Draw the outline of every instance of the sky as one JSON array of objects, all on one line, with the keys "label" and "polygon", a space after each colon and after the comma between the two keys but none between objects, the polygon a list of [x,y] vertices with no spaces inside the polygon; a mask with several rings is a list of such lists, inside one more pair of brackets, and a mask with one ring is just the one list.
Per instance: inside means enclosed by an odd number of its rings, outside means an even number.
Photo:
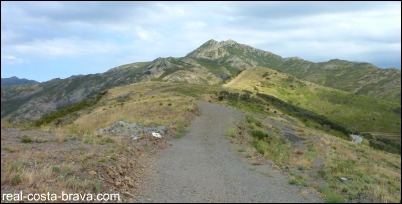
[{"label": "sky", "polygon": [[275,53],[283,57],[298,57],[315,62],[320,62],[337,59],[371,63],[382,68],[394,67],[401,69],[401,2],[7,2],[1,1],[1,78],[15,76],[22,78],[33,79],[41,82],[56,78],[66,78],[73,75],[101,73],[120,65],[136,62],[151,61],[159,57],[182,57],[210,39],[219,41],[231,39],[239,43]]}]

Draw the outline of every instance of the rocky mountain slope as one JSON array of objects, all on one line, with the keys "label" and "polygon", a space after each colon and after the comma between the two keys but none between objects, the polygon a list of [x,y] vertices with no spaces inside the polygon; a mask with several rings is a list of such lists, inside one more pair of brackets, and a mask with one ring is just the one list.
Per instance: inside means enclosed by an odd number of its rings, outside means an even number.
[{"label": "rocky mountain slope", "polygon": [[275,54],[238,43],[232,40],[218,42],[214,40],[210,40],[184,57],[178,58],[158,58],[151,62],[142,62],[123,65],[112,69],[104,73],[97,74],[73,76],[65,79],[55,79],[39,84],[11,87],[2,87],[1,97],[1,118],[35,120],[56,110],[76,103],[105,89],[141,81],[147,81],[151,80],[158,81],[183,82],[206,84],[219,84],[230,79],[250,67],[261,66],[288,73],[302,79],[314,82],[319,84],[344,90],[354,93],[363,94],[399,102],[401,90],[401,74],[399,70],[393,69],[381,69],[367,63],[360,63],[337,60],[321,63],[315,63],[296,58],[283,58]]}]

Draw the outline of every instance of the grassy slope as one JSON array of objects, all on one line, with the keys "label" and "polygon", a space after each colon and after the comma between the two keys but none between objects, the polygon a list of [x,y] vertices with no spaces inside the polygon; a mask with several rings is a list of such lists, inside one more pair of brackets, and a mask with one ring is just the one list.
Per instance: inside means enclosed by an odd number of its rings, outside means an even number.
[{"label": "grassy slope", "polygon": [[[308,127],[303,123],[294,118],[290,120],[273,107],[269,110],[256,108],[250,103],[241,105],[239,100],[237,107],[244,111],[258,110],[261,123],[254,122],[248,128],[254,128],[268,133],[273,140],[267,142],[262,140],[256,139],[251,142],[264,156],[281,166],[290,166],[291,178],[289,182],[302,185],[307,185],[321,191],[328,201],[347,199],[352,201],[360,194],[377,202],[397,202],[400,198],[400,155],[394,155],[374,150],[366,145],[356,145],[350,142],[334,137],[327,132]],[[214,93],[223,89],[223,87],[203,85],[192,85],[178,86],[172,83],[154,82],[143,82],[120,87],[109,89],[107,94],[93,107],[87,110],[78,111],[79,116],[73,123],[62,127],[62,130],[68,133],[59,140],[64,141],[75,134],[79,141],[91,141],[93,152],[98,148],[104,148],[102,142],[105,138],[94,135],[95,130],[109,125],[119,120],[140,122],[149,125],[167,125],[174,130],[179,130],[191,122],[186,115],[191,111],[195,111],[194,100],[201,100],[233,105],[226,101],[219,101]],[[283,123],[288,123],[301,137],[305,138],[308,149],[304,151],[302,155],[292,153],[289,142],[285,142],[277,127],[269,122],[268,118]],[[123,149],[128,146],[117,142],[109,144],[111,149]],[[315,169],[315,161],[319,158],[324,158],[323,168]],[[352,180],[347,183],[339,182],[339,177],[346,177]],[[171,85],[173,89],[163,89],[159,92],[154,90],[150,95],[150,90],[160,89]],[[94,187],[74,187],[75,190],[87,190]],[[315,177],[325,179],[325,183],[316,183]],[[308,173],[318,171],[320,173],[309,178]],[[93,161],[99,164],[98,160],[93,160],[93,156],[89,155],[87,161]],[[98,157],[109,158],[110,155],[99,153]],[[244,78],[248,71],[240,74],[240,78]],[[117,160],[117,164],[128,162]],[[27,155],[27,160],[33,159]],[[249,144],[249,140],[242,144]],[[301,173],[298,169],[304,169]],[[82,169],[77,169],[78,173]],[[83,166],[87,165],[84,161]],[[99,158],[100,161],[105,159]],[[261,89],[260,85],[257,89]]]},{"label": "grassy slope", "polygon": [[[228,134],[229,137],[234,139],[234,143],[239,144],[238,151],[251,160],[255,160],[257,156],[253,152],[257,151],[280,167],[289,174],[289,183],[293,185],[309,186],[319,191],[323,196],[325,201],[330,203],[337,202],[399,202],[401,189],[401,176],[400,172],[401,164],[400,155],[391,154],[371,148],[366,140],[360,145],[334,136],[335,132],[322,129],[285,114],[271,105],[268,109],[258,103],[226,100],[219,101],[216,99],[212,101],[235,107],[247,113],[246,124],[240,125],[235,133]],[[300,142],[291,142],[284,139],[284,134],[281,130],[283,125],[294,131],[297,136],[304,139]],[[341,177],[349,178],[348,182],[340,182]],[[259,130],[262,134],[256,134]],[[246,132],[251,135],[248,138]],[[236,90],[228,90],[232,92]]]},{"label": "grassy slope", "polygon": [[242,90],[246,90],[268,94],[314,112],[324,115],[333,120],[345,125],[353,130],[360,131],[400,132],[401,120],[399,115],[391,111],[399,105],[396,103],[361,95],[352,94],[348,92],[326,87],[309,82],[303,81],[289,75],[281,73],[277,71],[266,68],[252,68],[245,71],[232,81],[225,85],[227,87]]},{"label": "grassy slope", "polygon": [[119,120],[122,120],[132,122],[140,122],[146,125],[171,125],[176,129],[183,128],[188,122],[185,117],[186,111],[194,111],[193,99],[188,96],[172,95],[161,93],[155,93],[155,95],[147,95],[146,93],[151,90],[156,88],[162,84],[167,84],[162,82],[143,82],[116,88],[110,89],[108,94],[100,102],[101,105],[88,114],[83,115],[73,123],[81,129],[88,129],[92,131],[109,125]]}]

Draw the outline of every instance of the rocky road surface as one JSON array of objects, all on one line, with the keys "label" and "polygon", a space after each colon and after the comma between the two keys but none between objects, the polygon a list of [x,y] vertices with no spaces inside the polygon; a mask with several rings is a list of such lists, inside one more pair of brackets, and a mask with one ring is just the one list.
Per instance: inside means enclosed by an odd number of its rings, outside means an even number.
[{"label": "rocky road surface", "polygon": [[201,111],[201,115],[195,118],[188,128],[188,133],[181,138],[171,140],[171,146],[160,152],[150,166],[146,169],[147,173],[140,186],[139,193],[133,202],[322,202],[322,200],[312,193],[306,190],[302,191],[301,187],[288,184],[289,179],[278,171],[273,169],[270,165],[252,165],[243,157],[238,154],[225,134],[226,130],[241,120],[242,114],[234,109],[210,103],[198,102],[198,106]]}]

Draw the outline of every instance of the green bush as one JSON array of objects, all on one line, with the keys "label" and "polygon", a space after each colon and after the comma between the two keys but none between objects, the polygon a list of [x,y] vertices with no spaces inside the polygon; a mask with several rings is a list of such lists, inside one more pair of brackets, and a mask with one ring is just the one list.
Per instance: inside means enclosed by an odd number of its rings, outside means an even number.
[{"label": "green bush", "polygon": [[251,144],[257,151],[258,152],[263,155],[265,155],[267,151],[268,145],[263,141],[257,140],[255,140],[251,142]]},{"label": "green bush", "polygon": [[248,93],[244,93],[246,94],[242,94],[240,97],[240,100],[245,101],[250,101],[251,97],[252,96]]},{"label": "green bush", "polygon": [[349,134],[351,131],[341,124],[339,124],[330,120],[324,116],[322,115],[317,114],[313,112],[299,107],[286,102],[279,99],[273,96],[268,95],[259,93],[257,95],[266,101],[290,115],[295,116],[302,119],[306,119],[314,121],[323,126],[329,127],[332,129],[342,132],[344,134],[340,137],[346,140],[350,140]]},{"label": "green bush", "polygon": [[175,135],[175,138],[180,138],[184,136],[188,133],[188,130],[185,128],[180,129]]},{"label": "green bush", "polygon": [[370,146],[374,148],[375,149],[382,150],[390,153],[397,154],[401,154],[401,148],[400,143],[392,142],[393,141],[386,138],[380,138],[378,139],[370,139],[369,142]]},{"label": "green bush", "polygon": [[342,197],[342,196],[335,193],[329,193],[325,195],[324,198],[325,202],[328,203],[343,203],[345,202],[345,198]]},{"label": "green bush", "polygon": [[236,132],[235,129],[231,128],[228,128],[225,133],[225,135],[233,138],[236,136]]},{"label": "green bush", "polygon": [[18,174],[14,175],[11,179],[11,183],[12,185],[16,185],[20,183],[21,183],[22,179],[20,174]]},{"label": "green bush", "polygon": [[108,137],[104,138],[103,138],[101,142],[101,144],[114,143],[115,142],[112,138]]},{"label": "green bush", "polygon": [[30,137],[28,135],[24,135],[21,140],[22,143],[31,143],[35,141]]},{"label": "green bush", "polygon": [[361,136],[367,139],[373,139],[373,136],[369,133],[361,133]]},{"label": "green bush", "polygon": [[251,115],[246,115],[246,118],[247,122],[251,124],[254,123],[256,126],[261,127],[262,125],[261,121],[260,121]]},{"label": "green bush", "polygon": [[269,137],[268,134],[262,131],[258,130],[251,130],[250,133],[250,135],[259,139],[264,139]]}]

